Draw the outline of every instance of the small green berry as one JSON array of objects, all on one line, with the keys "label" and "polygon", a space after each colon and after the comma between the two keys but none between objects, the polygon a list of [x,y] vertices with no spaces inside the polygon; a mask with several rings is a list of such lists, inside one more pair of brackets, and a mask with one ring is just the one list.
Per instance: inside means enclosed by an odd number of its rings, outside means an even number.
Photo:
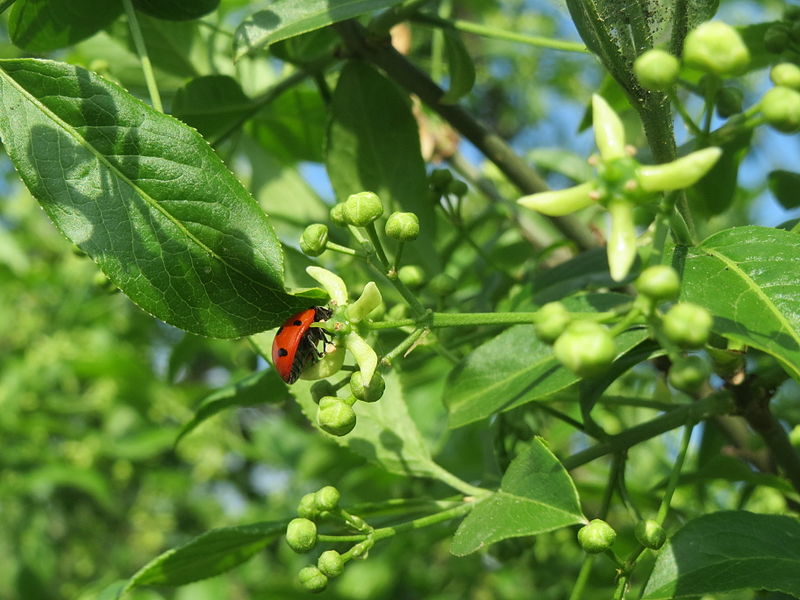
[{"label": "small green berry", "polygon": [[736,75],[742,73],[750,62],[750,54],[742,39],[736,30],[728,24],[717,21],[710,21],[701,24],[687,35],[684,45],[683,59],[687,65],[702,71],[722,76]]},{"label": "small green berry", "polygon": [[668,339],[682,348],[700,348],[707,342],[713,322],[713,318],[710,313],[703,307],[691,303],[684,302],[673,305],[663,317],[663,330]]},{"label": "small green berry", "polygon": [[328,240],[328,227],[323,224],[312,224],[305,228],[301,236],[300,243],[300,248],[303,253],[309,256],[315,257],[320,255],[325,251]]},{"label": "small green berry", "polygon": [[582,548],[589,554],[596,554],[604,551],[612,546],[616,537],[616,533],[612,527],[605,521],[598,519],[594,519],[578,531],[578,541]]},{"label": "small green berry", "polygon": [[448,169],[434,169],[429,176],[429,182],[431,186],[439,190],[444,189],[453,179],[452,172]]},{"label": "small green berry", "polygon": [[348,224],[359,227],[365,227],[383,215],[383,205],[380,198],[374,192],[361,192],[351,195],[344,203],[344,219]]},{"label": "small green berry", "polygon": [[310,551],[317,545],[317,528],[315,523],[309,519],[300,517],[302,518],[296,518],[289,522],[286,533],[286,540],[289,546],[297,553],[305,553]]},{"label": "small green berry", "polygon": [[644,270],[635,282],[635,286],[638,292],[654,301],[672,300],[678,297],[680,286],[680,279],[678,274],[671,266],[663,265],[655,265]]},{"label": "small green berry", "polygon": [[715,100],[717,112],[720,117],[724,118],[728,118],[734,115],[742,112],[744,99],[742,89],[732,86],[724,86],[717,92]]},{"label": "small green berry", "polygon": [[571,321],[571,315],[562,302],[550,302],[541,307],[537,312],[540,318],[534,324],[534,330],[538,339],[548,344],[554,343],[562,334]]},{"label": "small green berry", "polygon": [[693,355],[679,358],[675,361],[670,368],[668,375],[669,383],[675,388],[690,394],[699,390],[702,385],[706,382],[711,374],[711,368],[708,362],[702,357]]},{"label": "small green berry", "polygon": [[775,85],[794,89],[796,90],[800,89],[800,67],[792,63],[783,62],[773,66],[770,71],[770,79]]},{"label": "small green berry", "polygon": [[314,494],[316,507],[321,511],[332,511],[338,506],[341,496],[339,490],[333,486],[325,486]]},{"label": "small green berry", "polygon": [[457,286],[456,280],[452,277],[444,273],[440,273],[431,279],[428,285],[428,289],[434,294],[438,296],[444,297],[448,296],[454,292]]},{"label": "small green berry", "polygon": [[300,501],[297,508],[297,515],[300,517],[311,520],[315,519],[319,513],[316,502],[316,497],[314,493],[308,493],[303,496]]},{"label": "small green berry", "polygon": [[298,575],[299,583],[307,590],[315,593],[322,592],[327,587],[328,579],[317,566],[308,566],[301,569]]},{"label": "small green berry", "polygon": [[792,133],[800,130],[800,92],[786,87],[779,86],[768,90],[761,100],[761,110],[766,122],[777,130],[786,133]]},{"label": "small green berry", "polygon": [[670,89],[676,82],[680,69],[680,62],[675,56],[663,50],[657,49],[652,49],[645,52],[637,58],[634,64],[634,72],[639,82],[646,90],[663,91]]},{"label": "small green berry", "polygon": [[764,35],[764,47],[770,52],[776,54],[781,54],[791,43],[788,28],[781,24],[779,25],[774,25],[768,28]]},{"label": "small green berry", "polygon": [[387,220],[385,227],[386,236],[396,240],[405,242],[414,240],[418,237],[420,230],[419,220],[416,214],[409,212],[396,212],[391,214]]},{"label": "small green berry", "polygon": [[322,553],[318,559],[317,566],[320,572],[329,578],[335,578],[342,574],[344,567],[344,561],[340,553],[334,550],[329,550]]},{"label": "small green berry", "polygon": [[350,378],[350,385],[353,395],[359,400],[367,402],[374,402],[378,400],[383,396],[385,389],[385,381],[381,374],[376,371],[373,375],[368,387],[364,387],[363,380],[360,371],[355,371]]},{"label": "small green berry", "polygon": [[397,273],[398,278],[403,284],[412,289],[416,289],[422,286],[425,282],[425,274],[422,268],[416,265],[405,265],[400,268]]},{"label": "small green berry", "polygon": [[554,343],[553,350],[556,357],[563,365],[582,377],[588,377],[600,374],[606,371],[615,358],[616,350],[614,339],[609,330],[601,324],[589,321],[577,321],[570,324],[559,338]]},{"label": "small green berry", "polygon": [[655,520],[644,520],[637,523],[634,531],[636,539],[645,547],[650,549],[657,550],[662,547],[666,540],[666,533],[662,526]]},{"label": "small green berry", "polygon": [[447,190],[448,193],[455,196],[460,198],[466,195],[468,191],[468,188],[465,182],[457,179],[453,179],[449,184]]},{"label": "small green berry", "polygon": [[331,222],[336,225],[342,227],[346,227],[348,224],[344,214],[344,203],[336,203],[330,210],[329,214]]},{"label": "small green berry", "polygon": [[333,435],[342,436],[348,433],[355,427],[357,419],[351,405],[347,403],[344,399],[333,396],[327,396],[320,399],[317,418],[319,426],[325,431]]}]

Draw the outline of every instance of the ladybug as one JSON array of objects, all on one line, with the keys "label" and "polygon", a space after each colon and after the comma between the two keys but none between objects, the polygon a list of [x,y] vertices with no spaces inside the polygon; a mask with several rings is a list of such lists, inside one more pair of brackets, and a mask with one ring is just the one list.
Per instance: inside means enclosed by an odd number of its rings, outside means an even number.
[{"label": "ladybug", "polygon": [[282,379],[289,384],[294,383],[299,377],[303,370],[321,358],[322,354],[317,348],[319,341],[327,343],[328,339],[323,329],[316,327],[311,327],[311,323],[327,320],[333,312],[325,307],[312,307],[296,314],[287,319],[277,332],[273,341],[272,352],[273,363]]}]

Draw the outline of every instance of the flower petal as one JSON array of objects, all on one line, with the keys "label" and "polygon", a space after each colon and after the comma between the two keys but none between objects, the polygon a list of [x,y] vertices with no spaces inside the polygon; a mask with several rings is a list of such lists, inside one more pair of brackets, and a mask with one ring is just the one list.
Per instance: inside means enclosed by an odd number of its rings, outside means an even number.
[{"label": "flower petal", "polygon": [[636,241],[633,212],[633,206],[628,200],[615,199],[608,203],[608,208],[611,219],[611,226],[607,248],[607,253],[611,277],[616,281],[622,281],[628,274],[637,254]]},{"label": "flower petal", "polygon": [[594,94],[592,98],[593,120],[593,127],[597,146],[604,161],[608,161],[627,156],[625,149],[625,133],[623,123],[617,114],[601,95]]},{"label": "flower petal", "polygon": [[595,188],[595,182],[587,182],[579,185],[560,190],[552,190],[525,196],[519,199],[518,203],[523,206],[549,216],[562,216],[576,211],[591,205],[594,201],[589,195]]},{"label": "flower petal", "polygon": [[674,161],[658,165],[641,166],[636,172],[638,181],[642,190],[649,192],[658,191],[667,191],[681,189],[691,186],[710,171],[721,155],[723,151],[717,147],[709,147],[689,154]]}]

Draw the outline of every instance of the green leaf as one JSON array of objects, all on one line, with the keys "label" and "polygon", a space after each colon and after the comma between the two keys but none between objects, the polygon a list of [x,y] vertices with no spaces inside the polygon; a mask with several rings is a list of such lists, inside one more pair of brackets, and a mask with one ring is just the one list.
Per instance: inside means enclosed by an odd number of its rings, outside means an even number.
[{"label": "green leaf", "polygon": [[218,6],[220,0],[132,0],[136,9],[157,18],[162,19],[180,21],[197,19],[215,10]]},{"label": "green leaf", "polygon": [[66,47],[89,37],[106,27],[120,15],[123,9],[121,0],[18,0],[14,3],[9,17],[8,28],[9,37],[15,45],[31,52],[44,52]]},{"label": "green leaf", "polygon": [[55,494],[55,488],[69,487],[83,492],[92,498],[100,506],[108,512],[114,512],[117,507],[115,503],[107,480],[97,471],[64,464],[51,464],[33,470],[21,475],[22,482],[30,494],[44,498]]},{"label": "green leaf", "polygon": [[362,14],[390,7],[403,0],[305,0],[301,3],[294,0],[277,0],[268,9],[257,12],[242,22],[236,31],[234,39],[234,49],[235,61],[252,51],[282,40],[331,25],[338,22],[356,17]]},{"label": "green leaf", "polygon": [[0,61],[0,96],[5,110],[0,115],[0,131],[5,149],[28,188],[63,234],[95,260],[112,281],[143,309],[166,322],[192,332],[214,337],[238,337],[273,327],[308,302],[283,293],[283,258],[280,245],[264,212],[196,131],[140,102],[122,89],[79,67],[48,61],[22,59]]},{"label": "green leaf", "polygon": [[[548,302],[559,300],[574,293],[619,285],[620,284],[611,279],[608,265],[607,252],[605,248],[598,248],[581,253],[569,260],[559,264],[554,267],[534,274],[532,282],[533,298],[536,303],[542,305]],[[633,278],[637,269],[632,269],[632,273],[622,284]]]},{"label": "green leaf", "polygon": [[165,552],[151,561],[131,577],[122,593],[144,585],[157,585],[178,586],[214,576],[229,570],[241,564],[262,550],[282,533],[286,526],[286,522],[266,522],[247,525],[221,528],[208,531],[183,545]]},{"label": "green leaf", "polygon": [[797,192],[800,190],[800,174],[793,172],[782,170],[773,170],[768,175],[768,186],[773,195],[780,204],[786,209],[792,209],[800,206],[800,193]]},{"label": "green leaf", "polygon": [[439,257],[434,247],[435,227],[434,204],[429,201],[427,180],[424,162],[421,155],[417,124],[413,116],[407,95],[365,62],[352,61],[342,71],[332,101],[332,116],[328,135],[325,161],[331,183],[339,200],[345,200],[350,194],[365,191],[372,191],[380,196],[388,213],[395,210],[414,212],[420,220],[420,236],[413,244],[406,244],[406,251],[414,260],[434,270]]},{"label": "green leaf", "polygon": [[691,201],[691,206],[696,207],[704,214],[711,216],[721,214],[729,209],[735,198],[738,187],[738,176],[740,163],[749,150],[753,131],[748,130],[721,145],[723,153],[708,173],[702,178],[690,189]]},{"label": "green leaf", "polygon": [[800,595],[800,521],[792,517],[749,513],[744,511],[725,511],[702,516],[689,522],[671,538],[667,545],[661,550],[644,592],[644,600],[653,600],[686,597],[745,589],[763,589]]},{"label": "green leaf", "polygon": [[473,88],[476,76],[474,64],[460,35],[454,31],[444,29],[445,53],[448,65],[450,79],[448,89],[440,99],[441,102],[447,104],[456,102]]},{"label": "green leaf", "polygon": [[452,541],[451,554],[463,556],[505,539],[539,534],[586,521],[582,513],[578,496],[574,483],[565,469],[541,439],[537,437],[530,446],[514,459],[503,477],[499,491],[482,500],[461,523]]},{"label": "green leaf", "polygon": [[264,148],[272,155],[287,163],[293,163],[302,161],[323,162],[324,134],[328,119],[327,108],[316,90],[297,87],[284,93],[259,112],[253,121],[255,136]]},{"label": "green leaf", "polygon": [[172,104],[172,114],[187,124],[197,129],[210,143],[214,143],[221,136],[229,131],[254,111],[254,104],[244,93],[236,80],[226,75],[208,75],[193,79],[178,90]]},{"label": "green leaf", "polygon": [[[714,331],[728,338],[757,348],[774,356],[794,378],[800,378],[800,236],[786,231],[755,226],[748,226],[725,230],[713,235],[696,247],[687,249],[683,269],[682,300],[693,302],[706,307],[714,316]],[[678,248],[675,257],[680,264],[681,257]]]},{"label": "green leaf", "polygon": [[191,420],[184,425],[173,443],[178,444],[182,438],[207,419],[229,408],[236,407],[251,406],[267,403],[278,403],[290,398],[286,385],[274,369],[267,369],[247,376],[243,379],[220,388],[205,398]]},{"label": "green leaf", "polygon": [[[553,354],[551,347],[537,339],[532,325],[515,325],[477,348],[450,374],[444,400],[449,410],[449,424],[451,428],[460,427],[488,417],[497,412],[506,411],[521,405],[547,397],[579,381],[579,377],[559,363]],[[567,307],[573,311],[603,311],[628,301],[629,297],[613,294],[590,294],[567,300]],[[615,338],[620,357],[647,338],[646,330],[630,330]]]}]

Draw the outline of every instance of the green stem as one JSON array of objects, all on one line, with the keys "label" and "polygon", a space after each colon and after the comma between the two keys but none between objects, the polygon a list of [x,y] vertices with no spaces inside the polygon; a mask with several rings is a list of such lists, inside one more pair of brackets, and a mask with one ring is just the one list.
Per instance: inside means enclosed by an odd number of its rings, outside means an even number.
[{"label": "green stem", "polygon": [[319,534],[317,538],[319,542],[339,543],[346,542],[360,542],[365,540],[368,536],[365,534],[341,535],[337,535]]},{"label": "green stem", "polygon": [[680,115],[688,129],[697,137],[703,136],[703,132],[691,117],[682,102],[673,91],[670,95],[670,99]]},{"label": "green stem", "polygon": [[669,403],[636,398],[629,398],[617,396],[607,396],[605,395],[597,400],[598,404],[610,406],[626,406],[646,408],[662,411],[671,411],[682,406],[679,404],[673,404]]},{"label": "green stem", "polygon": [[377,257],[384,269],[384,271],[388,271],[390,264],[384,251],[382,243],[378,235],[374,222],[367,224],[365,229],[376,253]]},{"label": "green stem", "polygon": [[358,256],[362,257],[366,256],[364,252],[359,250],[354,249],[344,246],[328,241],[326,244],[326,250],[331,250],[343,254],[353,256]]},{"label": "green stem", "polygon": [[666,519],[672,498],[677,486],[680,475],[686,456],[694,424],[689,423],[685,426],[681,445],[681,449],[673,467],[656,519],[659,524],[663,525]]},{"label": "green stem", "polygon": [[381,358],[381,364],[388,366],[391,366],[394,359],[403,354],[413,346],[422,336],[428,330],[423,328],[415,330],[410,334],[401,342],[385,355]]},{"label": "green stem", "polygon": [[580,600],[586,587],[592,568],[594,560],[596,555],[592,554],[586,554],[583,561],[581,568],[568,600]]},{"label": "green stem", "polygon": [[131,0],[123,0],[123,4],[128,20],[135,47],[141,62],[144,76],[153,107],[158,111],[163,113],[163,107],[157,84],[144,40]]},{"label": "green stem", "polygon": [[474,508],[477,502],[464,502],[458,506],[436,513],[407,522],[392,526],[375,529],[370,537],[375,541],[391,537],[399,533],[416,530],[466,515]]},{"label": "green stem", "polygon": [[393,329],[417,325],[417,319],[400,319],[402,320],[372,322],[368,321],[365,323],[368,328],[372,330]]},{"label": "green stem", "polygon": [[399,269],[403,251],[405,245],[403,241],[398,241],[396,251],[394,257],[393,264],[391,269],[392,273],[396,274]]}]

